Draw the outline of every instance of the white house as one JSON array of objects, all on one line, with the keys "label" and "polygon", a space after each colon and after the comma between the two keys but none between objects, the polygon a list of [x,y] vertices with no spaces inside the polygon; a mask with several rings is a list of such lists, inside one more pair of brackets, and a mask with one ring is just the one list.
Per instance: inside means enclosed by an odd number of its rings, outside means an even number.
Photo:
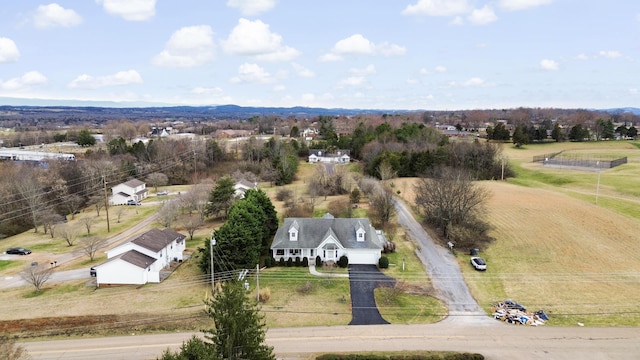
[{"label": "white house", "polygon": [[306,257],[312,265],[318,255],[324,261],[338,261],[342,255],[346,255],[350,264],[377,264],[384,246],[387,241],[382,231],[376,230],[366,218],[334,218],[331,214],[327,214],[321,218],[286,218],[282,226],[277,229],[271,248],[273,256],[277,262],[282,258],[286,259],[299,257],[301,259]]},{"label": "white house", "polygon": [[253,183],[243,179],[239,181],[234,185],[235,193],[235,197],[238,198],[244,198],[244,195],[247,190],[252,189],[257,189],[257,183]]},{"label": "white house", "polygon": [[350,163],[350,150],[338,150],[334,153],[329,153],[324,150],[317,149],[313,149],[309,151],[308,163],[319,163],[317,162],[325,163]]},{"label": "white house", "polygon": [[117,185],[112,188],[112,195],[109,201],[110,205],[125,205],[130,200],[136,201],[136,202],[140,201],[148,196],[148,190],[145,183],[137,179],[133,179],[126,182]]},{"label": "white house", "polygon": [[160,283],[160,271],[170,266],[171,262],[182,262],[186,236],[169,229],[151,229],[132,240],[107,251],[107,261],[95,267],[96,273],[96,283],[98,287],[110,285],[140,285],[148,283]]}]

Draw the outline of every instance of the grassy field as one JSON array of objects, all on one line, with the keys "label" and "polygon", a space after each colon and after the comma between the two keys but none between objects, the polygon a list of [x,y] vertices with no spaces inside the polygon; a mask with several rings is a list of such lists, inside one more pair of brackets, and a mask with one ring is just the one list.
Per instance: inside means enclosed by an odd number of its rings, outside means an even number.
[{"label": "grassy field", "polygon": [[[640,263],[635,259],[640,250],[636,235],[640,233],[639,181],[640,177],[640,148],[627,142],[530,145],[520,149],[505,144],[504,153],[519,177],[505,181],[490,181],[477,183],[490,191],[486,217],[492,226],[491,235],[497,240],[481,253],[489,263],[488,272],[475,272],[468,263],[469,256],[459,251],[458,260],[472,292],[488,313],[495,302],[510,298],[534,310],[543,309],[551,315],[549,325],[638,326],[640,322],[636,299],[640,298]],[[210,293],[210,284],[197,268],[196,260],[186,262],[164,282],[137,287],[94,288],[91,281],[84,280],[46,285],[44,291],[36,296],[30,288],[3,290],[0,316],[4,319],[77,316],[86,315],[113,317],[127,329],[198,330],[210,325],[202,315],[202,302]],[[299,268],[270,268],[260,274],[260,289],[269,288],[270,300],[262,305],[269,327],[317,325],[345,325],[351,320],[348,279],[328,279],[316,277]],[[389,255],[391,267],[385,273],[402,281],[412,291],[387,303],[388,296],[377,294],[383,316],[393,323],[433,322],[446,311],[439,302],[427,296],[430,284],[422,265],[413,254],[415,244],[399,230],[394,239],[400,251]],[[532,156],[561,151],[590,153],[593,157],[628,156],[629,164],[601,172],[598,205],[594,204],[598,172],[550,168],[531,162]],[[49,235],[36,234],[31,231],[2,241],[4,246],[25,246],[38,249],[37,254],[14,261],[1,261],[0,268],[3,276],[15,275],[28,260],[48,261],[48,255],[68,251],[62,240],[51,240]],[[128,212],[117,225],[111,212],[113,234],[149,215],[145,206],[124,208]],[[296,183],[289,185],[298,197],[305,196],[306,179],[313,174],[313,166],[302,163]],[[393,179],[393,186],[407,202],[413,202],[413,179]],[[220,225],[211,223],[196,233],[196,239],[188,242],[188,252],[195,252],[212,229]],[[103,211],[91,233],[106,235],[106,224]],[[319,198],[315,209],[321,212],[334,197]],[[86,258],[65,266],[70,269],[89,265]],[[273,197],[277,188],[262,183],[260,187]],[[282,214],[284,203],[274,201],[277,211]],[[252,295],[257,283],[251,278]],[[105,259],[102,253],[96,263]],[[96,214],[90,211],[79,216]]]},{"label": "grassy field", "polygon": [[[638,193],[640,177],[640,150],[628,142],[601,142],[597,143],[567,143],[525,146],[522,150],[506,144],[503,152],[519,176],[504,182],[488,181],[477,183],[491,192],[488,202],[486,217],[492,227],[491,235],[497,240],[481,253],[489,263],[487,272],[475,272],[469,264],[469,256],[459,251],[458,260],[473,294],[488,313],[495,302],[510,298],[534,310],[543,309],[551,315],[550,325],[623,326],[638,326],[640,322],[636,299],[640,298],[640,264],[637,260],[640,244],[637,239],[640,232],[640,197]],[[601,172],[598,202],[596,206],[597,172],[550,168],[532,162],[533,156],[562,151],[574,153],[587,153],[596,158],[628,156],[628,164]],[[408,201],[413,201],[413,179],[395,179],[396,186],[404,189],[402,195]]]}]

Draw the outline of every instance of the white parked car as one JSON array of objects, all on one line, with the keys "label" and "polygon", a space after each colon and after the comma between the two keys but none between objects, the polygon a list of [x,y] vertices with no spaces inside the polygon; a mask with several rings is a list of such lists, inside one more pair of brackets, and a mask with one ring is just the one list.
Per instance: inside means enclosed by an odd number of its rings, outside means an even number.
[{"label": "white parked car", "polygon": [[479,257],[471,257],[470,262],[473,267],[477,270],[484,271],[488,268],[484,259]]}]

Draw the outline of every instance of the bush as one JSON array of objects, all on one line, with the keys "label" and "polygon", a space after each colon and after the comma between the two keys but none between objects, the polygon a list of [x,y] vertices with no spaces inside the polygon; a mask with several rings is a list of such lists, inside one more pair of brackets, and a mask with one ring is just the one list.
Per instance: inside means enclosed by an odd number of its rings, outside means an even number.
[{"label": "bush", "polygon": [[307,281],[296,289],[298,293],[305,294],[307,294],[313,291],[314,289],[314,288],[313,284],[309,281]]},{"label": "bush", "polygon": [[283,189],[278,190],[276,194],[276,200],[281,201],[285,201],[289,200],[293,198],[293,191],[286,188],[281,188]]},{"label": "bush", "polygon": [[288,267],[292,267],[293,265],[293,260],[292,258],[288,258],[286,262],[286,266]]},{"label": "bush", "polygon": [[317,267],[321,267],[323,264],[323,262],[320,256],[316,256],[315,261],[315,266]]},{"label": "bush", "polygon": [[345,268],[349,265],[348,258],[346,255],[342,255],[344,256],[341,256],[337,263],[339,267],[344,268]]},{"label": "bush", "polygon": [[300,257],[296,257],[295,260],[295,265],[296,267],[300,267],[301,265],[301,261]]},{"label": "bush", "polygon": [[307,257],[303,257],[302,261],[302,265],[303,267],[307,267],[309,266],[309,262]]},{"label": "bush", "polygon": [[273,266],[272,263],[272,258],[270,257],[266,257],[264,260],[264,266],[268,268],[272,267]]},{"label": "bush", "polygon": [[278,266],[284,267],[286,265],[285,262],[285,260],[282,256],[279,260]]},{"label": "bush", "polygon": [[387,269],[389,266],[389,259],[385,256],[381,256],[379,260],[379,261],[378,265],[380,269]]},{"label": "bush", "polygon": [[270,297],[270,288],[267,287],[260,290],[259,296],[259,300],[261,303],[265,303],[269,301]]},{"label": "bush", "polygon": [[383,245],[383,252],[386,253],[391,253],[395,252],[396,247],[395,243],[391,242],[388,242]]}]

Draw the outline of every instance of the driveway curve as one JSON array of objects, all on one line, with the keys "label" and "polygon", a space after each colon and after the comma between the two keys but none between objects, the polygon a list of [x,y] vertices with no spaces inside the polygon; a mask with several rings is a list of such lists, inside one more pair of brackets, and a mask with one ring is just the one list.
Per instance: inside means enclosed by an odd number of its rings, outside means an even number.
[{"label": "driveway curve", "polygon": [[488,317],[471,294],[465,282],[461,271],[453,255],[446,249],[436,244],[432,239],[415,219],[404,203],[397,199],[394,199],[398,222],[417,243],[419,247],[415,252],[423,263],[430,277],[438,298],[446,304],[449,310],[449,316],[443,321],[448,322],[478,323],[495,325],[500,324]]},{"label": "driveway curve", "polygon": [[350,293],[351,299],[352,320],[348,325],[373,325],[390,324],[381,315],[378,310],[375,300],[374,289],[383,286],[395,286],[395,279],[385,275],[374,265],[353,264],[349,266]]}]

